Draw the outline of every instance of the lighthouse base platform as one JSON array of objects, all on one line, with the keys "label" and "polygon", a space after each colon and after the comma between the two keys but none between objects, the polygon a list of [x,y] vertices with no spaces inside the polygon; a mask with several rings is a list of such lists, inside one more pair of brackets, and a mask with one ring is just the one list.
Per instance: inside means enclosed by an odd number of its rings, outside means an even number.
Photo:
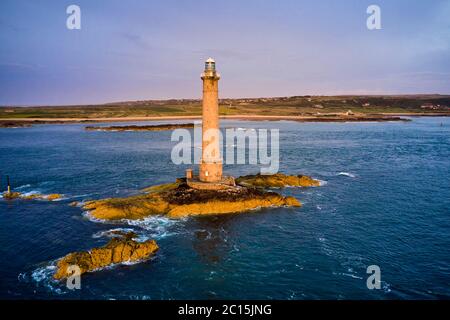
[{"label": "lighthouse base platform", "polygon": [[236,185],[234,177],[230,176],[224,176],[220,181],[214,182],[201,182],[197,176],[193,176],[192,178],[186,178],[186,182],[188,186],[194,189],[201,190],[226,190],[240,188]]}]

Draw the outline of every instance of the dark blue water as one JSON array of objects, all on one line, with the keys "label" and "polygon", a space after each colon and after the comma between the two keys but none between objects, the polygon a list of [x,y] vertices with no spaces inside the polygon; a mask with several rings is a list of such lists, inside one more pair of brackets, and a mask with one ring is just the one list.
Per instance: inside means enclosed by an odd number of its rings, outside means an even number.
[{"label": "dark blue water", "polygon": [[[83,125],[49,125],[18,129],[0,129],[0,172],[4,189],[4,174],[11,175],[14,188],[22,192],[61,193],[66,197],[60,202],[0,200],[0,298],[13,299],[217,299],[421,299],[450,298],[450,118],[414,118],[410,123],[320,123],[223,121],[223,126],[266,128],[280,128],[281,171],[292,174],[303,173],[327,182],[322,187],[306,189],[289,188],[281,192],[297,197],[304,205],[300,208],[267,209],[245,214],[171,221],[163,218],[152,218],[132,224],[106,224],[93,222],[84,217],[80,208],[69,206],[70,202],[134,194],[146,186],[172,181],[183,174],[186,167],[173,165],[170,160],[171,147],[170,132],[86,132]],[[82,276],[82,290],[71,291],[50,279],[54,260],[70,252],[104,245],[109,239],[101,233],[116,228],[133,228],[144,238],[155,238],[161,248],[153,260],[134,265],[122,265]],[[381,270],[382,289],[368,290],[366,267],[377,264]],[[226,173],[237,175],[257,172],[255,166],[226,166]]]}]

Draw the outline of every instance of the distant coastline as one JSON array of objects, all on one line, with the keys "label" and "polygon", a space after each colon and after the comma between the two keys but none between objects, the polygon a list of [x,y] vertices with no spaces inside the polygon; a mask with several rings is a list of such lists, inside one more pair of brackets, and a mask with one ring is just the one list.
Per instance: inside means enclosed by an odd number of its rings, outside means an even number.
[{"label": "distant coastline", "polygon": [[[153,117],[127,117],[105,118],[24,118],[0,119],[0,128],[10,128],[29,127],[33,125],[52,124],[90,123],[127,122],[163,121],[168,120],[201,120],[201,116],[165,116]],[[255,121],[284,121],[311,122],[370,122],[397,121],[408,121],[408,119],[399,117],[397,114],[393,115],[384,114],[382,115],[344,116],[295,116],[285,116],[275,115],[271,116],[257,115],[242,115],[220,116],[221,119]],[[407,116],[450,116],[450,114],[407,114]]]},{"label": "distant coastline", "polygon": [[[275,115],[271,116],[259,115],[238,115],[220,116],[221,119],[230,120],[259,121],[286,121],[309,122],[375,122],[398,121],[410,121],[402,116],[414,117],[428,116],[450,116],[450,113],[421,113],[389,114],[385,113],[380,115],[348,116],[289,116]],[[55,124],[95,123],[132,122],[160,121],[173,120],[201,120],[201,116],[162,116],[158,117],[153,116],[149,117],[125,117],[103,118],[24,118],[0,119],[0,128],[12,128],[31,127],[32,125]]]},{"label": "distant coastline", "polygon": [[[221,119],[267,121],[286,120],[304,122],[339,122],[372,121],[397,121],[408,120],[401,117],[420,116],[450,116],[450,95],[426,95],[334,96],[307,96],[259,98],[219,99],[219,113]],[[201,100],[197,99],[172,99],[170,100],[154,100],[132,101],[92,105],[21,107],[6,106],[0,107],[0,127],[22,127],[37,124],[94,123],[103,122],[129,122],[179,120],[196,120],[201,118],[202,109]]]}]

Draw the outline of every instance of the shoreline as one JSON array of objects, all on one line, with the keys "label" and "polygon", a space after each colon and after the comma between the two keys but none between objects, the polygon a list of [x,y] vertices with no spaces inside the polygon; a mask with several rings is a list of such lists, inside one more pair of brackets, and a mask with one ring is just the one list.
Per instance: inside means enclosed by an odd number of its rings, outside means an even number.
[{"label": "shoreline", "polygon": [[[445,117],[450,116],[450,113],[380,113],[382,114],[364,115],[356,115],[352,116],[344,115],[308,116],[269,115],[221,115],[220,119],[252,121],[281,121],[314,122],[369,122],[377,121],[381,122],[390,121],[409,121],[401,116],[414,117],[422,117],[426,116],[435,117]],[[35,124],[60,124],[83,123],[134,122],[154,121],[177,120],[201,120],[201,115],[189,115],[185,116],[159,116],[137,117],[115,117],[93,118],[0,118],[0,128],[28,127]]]}]

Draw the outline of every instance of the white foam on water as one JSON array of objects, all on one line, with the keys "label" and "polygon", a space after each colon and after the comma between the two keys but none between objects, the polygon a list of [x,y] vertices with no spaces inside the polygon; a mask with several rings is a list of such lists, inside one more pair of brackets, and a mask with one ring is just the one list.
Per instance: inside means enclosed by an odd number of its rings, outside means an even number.
[{"label": "white foam on water", "polygon": [[122,235],[115,233],[117,232],[121,232],[125,233],[134,232],[135,230],[131,228],[115,228],[113,229],[102,231],[97,232],[91,236],[94,238],[100,238],[105,237],[112,238],[119,237]]},{"label": "white foam on water", "polygon": [[[49,201],[48,198],[51,195],[44,194],[40,191],[36,190],[32,190],[30,191],[29,191],[21,193],[21,197],[37,196],[41,198],[37,198],[31,200],[40,201]],[[61,201],[69,199],[69,198],[64,195],[61,195],[61,198],[52,200],[50,201],[54,202]]]},{"label": "white foam on water", "polygon": [[133,220],[127,219],[121,220],[122,222],[132,226],[136,226],[141,228],[145,230],[145,233],[139,234],[139,239],[143,241],[150,239],[159,239],[167,237],[179,233],[169,229],[174,227],[182,221],[178,220],[169,219],[161,216],[152,216],[137,220]]},{"label": "white foam on water", "polygon": [[391,288],[390,284],[384,281],[381,281],[381,287],[384,292],[387,293],[391,292],[390,286]]},{"label": "white foam on water", "polygon": [[88,272],[88,273],[99,272],[97,271],[107,270],[111,270],[119,266],[130,266],[138,264],[152,260],[156,257],[154,255],[144,259],[137,260],[135,261],[131,261],[129,260],[118,263],[114,263],[107,266],[95,269]]},{"label": "white foam on water", "polygon": [[[59,295],[67,293],[68,291],[62,289],[65,288],[60,281],[54,280],[53,276],[56,270],[56,266],[57,260],[49,262],[47,266],[40,267],[31,272],[31,279],[38,285],[42,285],[46,288],[50,290],[50,291]],[[20,279],[26,279],[25,275]]]},{"label": "white foam on water", "polygon": [[168,237],[180,233],[170,229],[186,221],[182,219],[175,220],[166,218],[162,216],[152,216],[141,219],[136,220],[128,219],[121,219],[116,221],[112,221],[101,219],[96,218],[91,215],[89,211],[83,212],[83,216],[93,222],[107,224],[125,224],[127,225],[141,228],[144,232],[140,232],[135,230],[132,230],[138,234],[137,241],[145,241],[151,239],[156,239],[156,240]]},{"label": "white foam on water", "polygon": [[356,274],[346,273],[342,273],[343,276],[352,277],[350,278],[358,279],[362,280],[363,278],[363,277],[355,275]]},{"label": "white foam on water", "polygon": [[[65,281],[59,281],[54,279],[53,276],[57,268],[56,264],[59,259],[51,261],[46,265],[38,268],[31,272],[31,280],[35,282],[39,286],[43,286],[52,292],[59,295],[65,294],[71,291],[65,285]],[[151,260],[155,258],[155,255],[148,258],[135,261],[126,261],[119,263],[108,265],[108,266],[89,271],[89,273],[105,270],[109,270],[121,265],[129,266],[144,262]],[[21,282],[28,282],[28,275],[20,273],[17,279]]]},{"label": "white foam on water", "polygon": [[333,275],[338,275],[348,277],[352,277],[350,278],[362,280],[364,278],[362,277],[352,273],[337,272],[333,272]]},{"label": "white foam on water", "polygon": [[[102,219],[99,219],[92,216],[90,211],[84,211],[82,214],[83,217],[91,221],[92,222],[99,223],[110,224],[114,224],[114,222]],[[80,207],[83,205],[79,205]]]},{"label": "white foam on water", "polygon": [[340,172],[336,175],[341,176],[345,176],[353,178],[357,177],[354,175],[354,174],[346,172]]},{"label": "white foam on water", "polygon": [[20,190],[31,187],[31,185],[30,184],[27,184],[14,188],[16,190]]},{"label": "white foam on water", "polygon": [[[66,199],[72,199],[83,198],[93,195],[91,194],[83,194],[81,195],[67,196]],[[80,202],[78,203],[83,203],[86,201],[84,200]]]},{"label": "white foam on water", "polygon": [[21,194],[24,196],[30,196],[37,195],[41,195],[41,192],[40,192],[36,190],[31,190],[33,191],[29,191]]}]

